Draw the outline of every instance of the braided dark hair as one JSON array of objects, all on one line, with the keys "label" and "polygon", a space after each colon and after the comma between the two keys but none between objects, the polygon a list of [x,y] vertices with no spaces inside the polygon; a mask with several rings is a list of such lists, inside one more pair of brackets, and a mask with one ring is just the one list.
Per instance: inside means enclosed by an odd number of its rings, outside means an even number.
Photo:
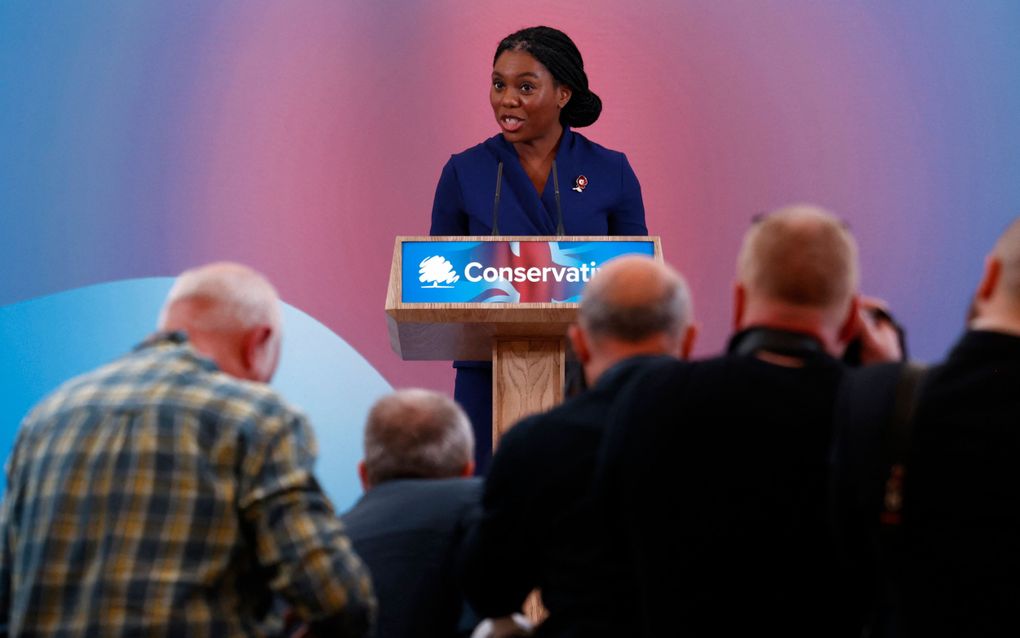
[{"label": "braided dark hair", "polygon": [[601,99],[589,89],[587,76],[584,70],[582,57],[576,46],[566,34],[554,28],[543,26],[538,26],[520,30],[504,38],[498,45],[494,58],[493,65],[504,51],[524,51],[531,55],[549,70],[556,82],[568,86],[573,94],[560,113],[560,122],[571,127],[583,127],[593,124],[598,118],[602,109]]}]

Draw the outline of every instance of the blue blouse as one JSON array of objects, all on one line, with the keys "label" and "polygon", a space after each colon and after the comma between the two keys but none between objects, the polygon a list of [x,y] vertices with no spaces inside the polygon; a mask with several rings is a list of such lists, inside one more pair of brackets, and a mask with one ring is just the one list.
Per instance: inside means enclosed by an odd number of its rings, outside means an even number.
[{"label": "blue blouse", "polygon": [[[500,134],[451,157],[443,169],[435,194],[430,235],[491,235],[498,162],[504,161],[498,225],[501,235],[556,235],[557,209],[551,171],[541,198],[526,173],[513,146]],[[607,149],[564,127],[556,158],[565,235],[647,235],[640,185],[624,154]]]}]

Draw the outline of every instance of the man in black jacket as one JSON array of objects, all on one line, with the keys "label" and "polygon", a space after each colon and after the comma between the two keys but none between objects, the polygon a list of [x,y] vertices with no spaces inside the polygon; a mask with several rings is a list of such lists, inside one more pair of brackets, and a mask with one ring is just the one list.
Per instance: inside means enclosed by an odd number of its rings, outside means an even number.
[{"label": "man in black jacket", "polygon": [[804,205],[778,210],[757,221],[746,235],[738,258],[734,316],[736,331],[724,356],[695,363],[662,361],[642,371],[624,390],[613,407],[597,489],[609,525],[618,539],[617,551],[627,560],[640,603],[633,636],[706,635],[754,635],[776,632],[786,636],[836,636],[855,631],[842,606],[841,583],[829,544],[825,502],[833,403],[843,367],[838,358],[861,327],[857,307],[857,256],[855,242],[844,225],[827,211]]},{"label": "man in black jacket", "polygon": [[656,359],[689,354],[694,338],[690,302],[684,281],[670,268],[647,257],[624,257],[607,264],[584,290],[577,323],[568,333],[591,389],[546,413],[523,419],[501,439],[486,480],[481,523],[474,528],[465,549],[466,595],[480,613],[489,616],[504,616],[519,610],[529,591],[539,587],[550,617],[537,629],[537,636],[622,636],[628,634],[619,617],[627,613],[619,588],[620,571],[592,504],[590,487],[608,412],[618,391],[638,369]]},{"label": "man in black jacket", "polygon": [[381,398],[371,409],[365,429],[365,457],[358,468],[366,493],[342,519],[356,552],[370,569],[379,604],[376,636],[383,638],[452,637],[469,633],[474,619],[466,612],[454,570],[459,544],[477,508],[481,489],[480,480],[473,478],[473,434],[466,415],[452,400],[436,392],[407,388]]},{"label": "man in black jacket", "polygon": [[[836,514],[864,596],[862,608],[870,611],[873,635],[930,636],[1020,636],[1020,543],[1020,462],[1020,279],[1020,223],[1018,219],[1005,231],[989,255],[972,306],[969,327],[944,362],[927,371],[914,395],[914,418],[894,417],[896,402],[904,403],[900,369],[891,366],[850,375],[842,392],[839,419],[841,435],[836,458]],[[902,507],[899,519],[891,481],[894,465],[902,469]]]}]

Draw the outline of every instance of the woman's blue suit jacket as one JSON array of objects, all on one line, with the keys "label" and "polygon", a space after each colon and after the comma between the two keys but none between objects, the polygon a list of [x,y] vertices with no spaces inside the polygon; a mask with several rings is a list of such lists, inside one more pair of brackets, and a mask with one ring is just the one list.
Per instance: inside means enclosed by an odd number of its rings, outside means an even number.
[{"label": "woman's blue suit jacket", "polygon": [[[551,172],[541,197],[523,169],[513,146],[499,134],[482,143],[451,157],[443,169],[435,195],[430,233],[434,235],[491,235],[498,162],[504,161],[499,216],[499,229],[501,235],[556,235],[557,215],[554,185]],[[645,216],[639,183],[624,154],[607,149],[565,127],[556,156],[565,235],[646,235]],[[587,178],[587,185],[580,191],[574,189],[580,176]]]},{"label": "woman's blue suit jacket", "polygon": [[[499,161],[504,162],[498,222],[500,235],[556,235],[557,221],[554,180],[551,172],[541,197],[522,167],[514,147],[499,134],[482,143],[452,156],[443,169],[435,194],[430,235],[492,235],[494,199]],[[556,160],[565,235],[647,235],[640,185],[624,154],[603,147],[565,127],[556,156]],[[491,415],[492,389],[491,362],[458,361],[455,397],[468,413],[476,433],[476,471],[483,474],[491,455]],[[587,181],[584,189],[577,190],[581,176]]]}]

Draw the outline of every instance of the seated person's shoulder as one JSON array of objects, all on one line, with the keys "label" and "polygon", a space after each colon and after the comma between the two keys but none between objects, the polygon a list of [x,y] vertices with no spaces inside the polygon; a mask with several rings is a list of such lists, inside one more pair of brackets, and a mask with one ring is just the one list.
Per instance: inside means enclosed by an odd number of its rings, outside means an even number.
[{"label": "seated person's shoulder", "polygon": [[457,477],[453,478],[431,479],[417,479],[406,481],[411,484],[425,496],[432,494],[448,496],[459,501],[468,502],[476,501],[480,496],[484,480],[480,477]]}]

